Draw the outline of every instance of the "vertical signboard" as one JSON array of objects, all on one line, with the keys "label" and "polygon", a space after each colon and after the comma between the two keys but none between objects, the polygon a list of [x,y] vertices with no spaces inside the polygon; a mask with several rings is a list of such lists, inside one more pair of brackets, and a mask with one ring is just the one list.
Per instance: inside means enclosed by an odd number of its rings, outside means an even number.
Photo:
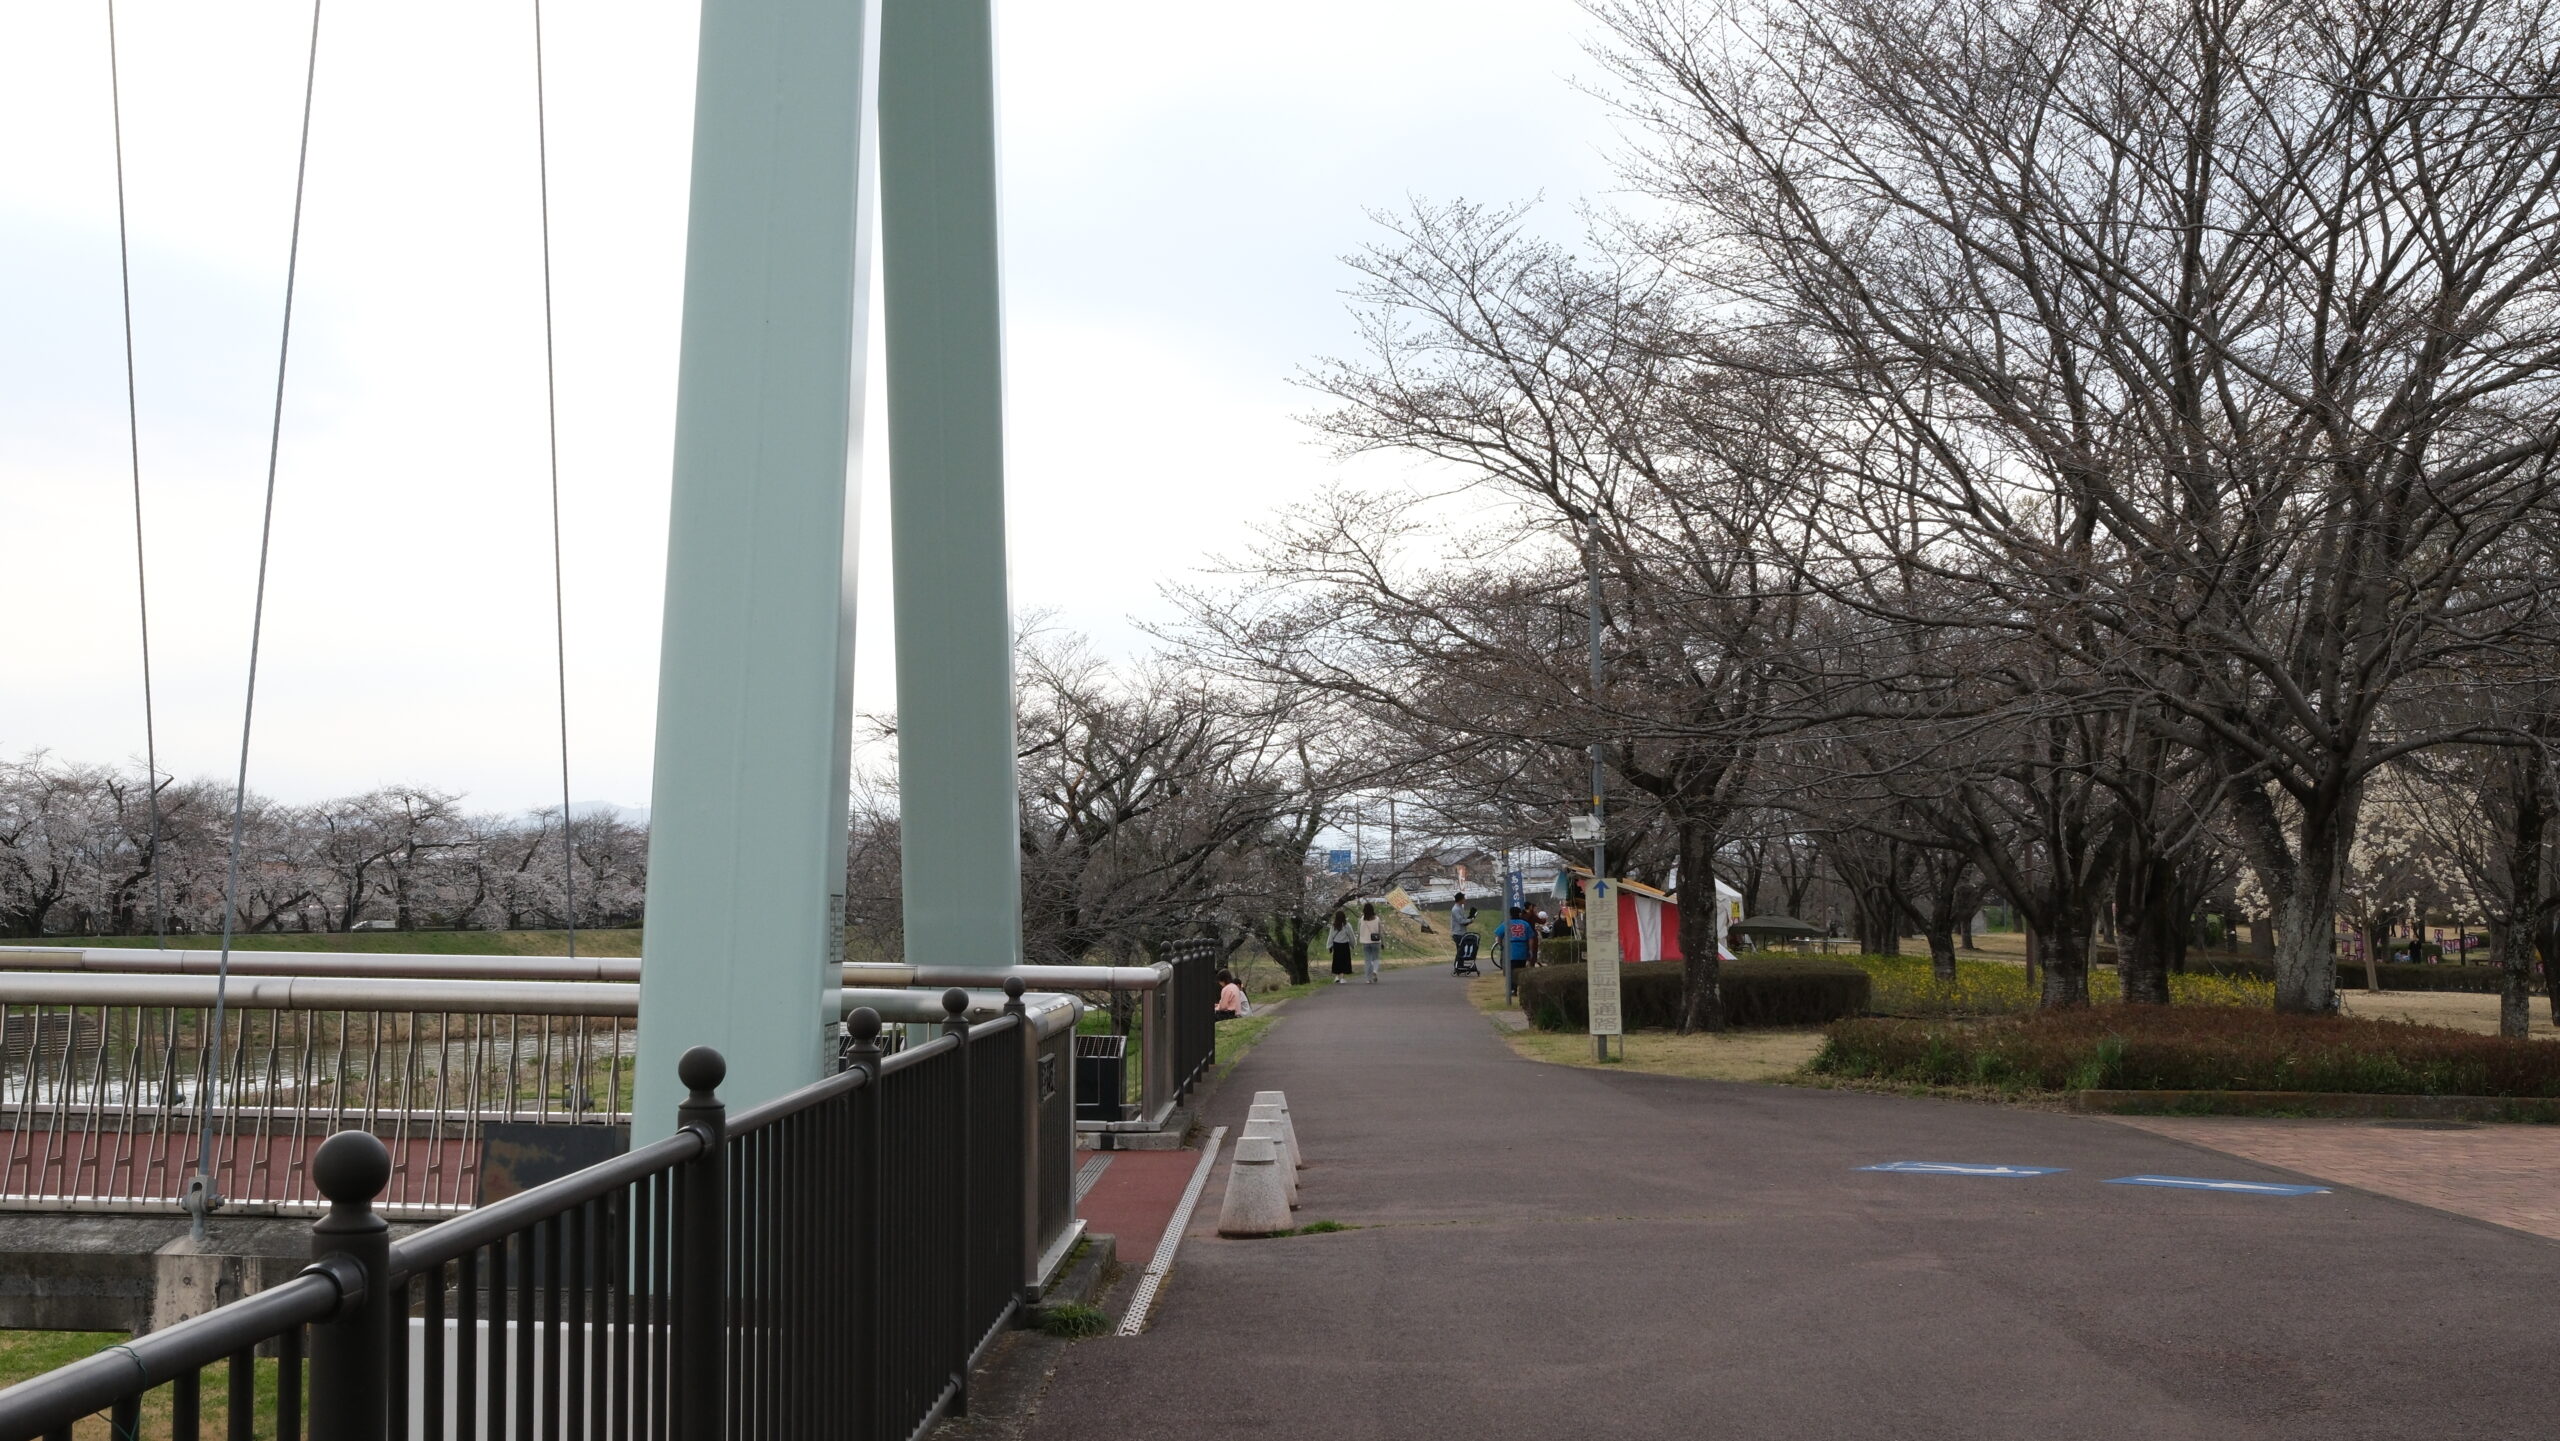
[{"label": "vertical signboard", "polygon": [[1589,889],[1589,902],[1585,911],[1587,1002],[1590,1035],[1597,1036],[1623,1035],[1617,898],[1605,881],[1595,881]]}]

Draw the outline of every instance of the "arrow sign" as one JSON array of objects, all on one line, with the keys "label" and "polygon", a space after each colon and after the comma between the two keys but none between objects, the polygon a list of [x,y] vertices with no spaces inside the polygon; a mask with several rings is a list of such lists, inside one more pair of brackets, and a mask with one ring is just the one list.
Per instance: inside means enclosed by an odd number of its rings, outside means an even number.
[{"label": "arrow sign", "polygon": [[2016,1178],[2062,1173],[2066,1168],[1908,1161],[1895,1161],[1856,1168],[1865,1171]]},{"label": "arrow sign", "polygon": [[2330,1188],[2320,1186],[2156,1175],[2138,1175],[2110,1179],[2107,1183],[2278,1196],[2287,1196],[2328,1193]]}]

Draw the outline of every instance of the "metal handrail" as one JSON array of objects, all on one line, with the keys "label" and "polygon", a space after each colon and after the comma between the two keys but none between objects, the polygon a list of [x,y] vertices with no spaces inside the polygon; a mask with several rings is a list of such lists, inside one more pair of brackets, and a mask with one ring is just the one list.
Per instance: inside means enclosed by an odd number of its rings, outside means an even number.
[{"label": "metal handrail", "polygon": [[[446,1435],[445,1415],[485,1417],[490,1433],[719,1435],[724,1416],[830,1415],[858,1438],[919,1434],[965,1400],[968,1370],[1073,1241],[1070,1097],[1047,1084],[1052,1057],[1016,981],[1002,1016],[970,1025],[966,993],[945,993],[942,1036],[884,1056],[880,1018],[860,1010],[851,1017],[852,1069],[731,1117],[715,1094],[726,1066],[700,1047],[678,1063],[689,1097],[676,1111],[676,1135],[394,1242],[377,1209],[392,1157],[377,1138],[341,1132],[314,1157],[312,1170],[332,1212],[313,1227],[314,1264],[297,1279],[0,1392],[0,1438],[52,1437],[101,1409],[121,1434],[134,1431],[148,1390],[168,1384],[175,1434],[194,1434],[209,1368],[228,1361],[233,1435],[258,1389],[253,1353],[273,1341],[285,1360],[275,1388],[281,1427],[327,1441],[385,1434]],[[1043,1009],[1072,1021],[1077,1004],[1062,997]]]},{"label": "metal handrail", "polygon": [[[228,970],[234,977],[263,976],[636,983],[641,975],[640,959],[390,953],[233,951]],[[1170,970],[1164,965],[1119,967],[1055,965],[988,967],[936,964],[844,963],[843,985],[894,989],[921,986],[993,987],[1011,977],[1033,991],[1148,991],[1163,984]],[[210,950],[48,946],[0,946],[0,972],[214,976],[220,968],[221,952]]]},{"label": "metal handrail", "polygon": [[391,1273],[398,1278],[449,1262],[470,1251],[564,1214],[588,1202],[698,1157],[707,1148],[701,1133],[685,1129],[669,1137],[414,1232],[392,1243],[390,1261]]},{"label": "metal handrail", "polygon": [[343,1296],[338,1282],[325,1271],[308,1271],[288,1281],[45,1373],[0,1392],[0,1435],[39,1435],[106,1408],[120,1400],[247,1351],[288,1331],[325,1321],[337,1312]]},{"label": "metal handrail", "polygon": [[637,985],[541,981],[285,976],[235,976],[227,983],[202,975],[56,974],[0,973],[0,1004],[210,1008],[221,988],[231,1009],[580,1016],[632,1018],[638,1015],[639,993]]},{"label": "metal handrail", "polygon": [[[234,950],[227,969],[232,976],[260,975],[636,982],[641,969],[637,958],[575,958],[548,956],[486,956],[400,953]],[[0,970],[105,974],[216,975],[221,969],[221,953],[215,950],[0,945]]]}]

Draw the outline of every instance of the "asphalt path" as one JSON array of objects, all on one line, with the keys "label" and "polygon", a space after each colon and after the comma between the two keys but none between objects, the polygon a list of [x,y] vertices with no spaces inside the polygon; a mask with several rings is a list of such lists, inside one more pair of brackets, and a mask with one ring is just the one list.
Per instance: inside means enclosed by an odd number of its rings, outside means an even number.
[{"label": "asphalt path", "polygon": [[[1250,1242],[1215,1237],[1222,1163],[1144,1336],[1067,1347],[1029,1434],[1052,1441],[1224,1438],[1966,1438],[2512,1438],[2560,1435],[2548,1381],[2560,1307],[2560,1245],[2352,1189],[2292,1198],[2102,1184],[2136,1172],[2291,1183],[2305,1178],[2096,1119],[1858,1093],[1701,1082],[1535,1064],[1515,1058],[1444,972],[1409,970],[1302,998],[1220,1089],[1208,1120],[1237,1127],[1255,1089],[1285,1089],[1307,1158],[1300,1215],[1360,1229]],[[2069,1168],[2029,1180],[1881,1173],[1857,1167],[1900,1160]]]}]

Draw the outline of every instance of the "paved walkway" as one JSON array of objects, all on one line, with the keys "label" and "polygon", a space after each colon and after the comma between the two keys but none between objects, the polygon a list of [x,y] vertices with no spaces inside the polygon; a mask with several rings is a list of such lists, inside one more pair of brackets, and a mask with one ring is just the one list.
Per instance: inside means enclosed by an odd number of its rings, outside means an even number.
[{"label": "paved walkway", "polygon": [[[1718,1437],[1747,1441],[1957,1438],[2508,1438],[2548,1432],[2547,1345],[2560,1309],[2560,1246],[2356,1191],[2283,1199],[2101,1184],[2131,1172],[2287,1181],[2291,1175],[2100,1119],[1848,1093],[1700,1082],[1536,1065],[1514,1058],[1442,973],[1410,971],[1300,1000],[1225,1085],[1209,1119],[1235,1125],[1255,1088],[1286,1089],[1308,1154],[1301,1215],[1360,1226],[1346,1233],[1246,1242],[1216,1240],[1214,1184],[1145,1336],[1068,1347],[1031,1434],[1052,1441],[1224,1438]],[[2000,1180],[1855,1170],[1896,1159],[2069,1167],[2062,1175]]]},{"label": "paved walkway", "polygon": [[2117,1123],[2560,1241],[2560,1126],[2512,1125],[2438,1128],[2438,1123],[2223,1118],[2119,1117]]}]

